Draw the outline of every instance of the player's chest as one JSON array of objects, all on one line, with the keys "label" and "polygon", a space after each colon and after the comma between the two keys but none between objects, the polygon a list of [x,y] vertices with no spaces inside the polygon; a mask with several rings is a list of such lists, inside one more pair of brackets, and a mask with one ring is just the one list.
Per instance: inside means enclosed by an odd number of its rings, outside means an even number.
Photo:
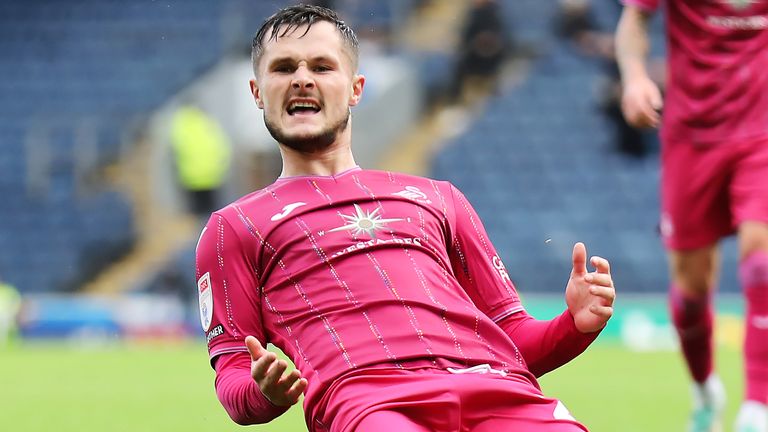
[{"label": "player's chest", "polygon": [[257,234],[255,247],[259,264],[287,257],[293,262],[297,259],[311,257],[325,260],[345,254],[356,248],[375,248],[398,245],[438,248],[446,243],[449,232],[449,197],[433,183],[405,183],[392,181],[388,178],[373,179],[351,175],[339,181],[317,181],[295,182],[275,190],[255,205],[245,210]]},{"label": "player's chest", "polygon": [[410,247],[435,247],[445,244],[447,229],[447,217],[436,208],[427,204],[396,199],[369,199],[359,198],[351,200],[339,201],[332,205],[319,202],[307,203],[300,202],[287,206],[287,210],[296,207],[292,216],[283,218],[269,230],[265,231],[260,253],[261,259],[272,259],[276,257],[298,257],[310,254],[324,260],[361,250],[395,246]]}]

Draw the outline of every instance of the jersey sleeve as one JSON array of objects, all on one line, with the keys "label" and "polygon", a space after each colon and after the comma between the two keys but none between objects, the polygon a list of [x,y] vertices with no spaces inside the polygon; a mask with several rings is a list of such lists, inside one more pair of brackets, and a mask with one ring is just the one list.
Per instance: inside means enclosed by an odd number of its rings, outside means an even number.
[{"label": "jersey sleeve", "polygon": [[221,403],[232,420],[241,425],[262,424],[270,421],[286,412],[290,408],[273,405],[263,394],[251,375],[251,359],[248,353],[238,352],[220,355],[215,364],[216,376],[215,385],[217,396]]},{"label": "jersey sleeve", "polygon": [[621,3],[626,6],[632,6],[637,7],[645,11],[650,12],[655,12],[658,8],[661,0],[621,0]]},{"label": "jersey sleeve", "polygon": [[254,248],[246,248],[237,233],[223,215],[214,212],[201,234],[196,251],[196,267],[201,323],[206,336],[210,359],[213,366],[217,356],[227,353],[238,352],[247,352],[244,341],[246,336],[251,335],[257,338],[264,347],[268,343],[262,323],[258,281],[255,276]]},{"label": "jersey sleeve", "polygon": [[456,187],[450,186],[453,197],[453,236],[448,246],[452,268],[457,279],[471,299],[479,309],[496,323],[510,315],[523,310],[518,294],[500,258],[491,242],[479,217],[464,195]]},{"label": "jersey sleeve", "polygon": [[524,311],[510,316],[506,318],[498,324],[510,337],[515,343],[526,362],[530,372],[539,377],[567,363],[585,351],[592,342],[596,339],[600,332],[588,333],[582,333],[576,328],[574,320],[569,311],[566,310],[558,316],[550,320],[536,320]]},{"label": "jersey sleeve", "polygon": [[452,267],[457,278],[475,304],[509,335],[520,351],[530,371],[536,376],[540,376],[568,362],[584,351],[595,339],[599,333],[583,334],[577,330],[570,312],[566,310],[559,316],[551,320],[536,320],[525,311],[521,303],[517,292],[504,266],[489,239],[478,215],[461,192],[453,188],[455,211],[455,233],[451,249],[450,247]]}]

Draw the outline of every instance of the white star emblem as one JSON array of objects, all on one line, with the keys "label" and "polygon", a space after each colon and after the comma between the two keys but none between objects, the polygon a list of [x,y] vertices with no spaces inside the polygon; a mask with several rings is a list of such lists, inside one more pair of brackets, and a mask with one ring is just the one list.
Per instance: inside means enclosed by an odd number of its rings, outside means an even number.
[{"label": "white star emblem", "polygon": [[329,231],[330,232],[336,232],[346,230],[351,232],[356,236],[364,233],[372,238],[376,238],[376,230],[382,229],[388,223],[395,222],[404,220],[399,218],[383,219],[378,215],[380,208],[376,208],[373,212],[364,212],[359,205],[354,204],[355,214],[351,215],[340,215],[344,220],[348,222],[347,224]]}]

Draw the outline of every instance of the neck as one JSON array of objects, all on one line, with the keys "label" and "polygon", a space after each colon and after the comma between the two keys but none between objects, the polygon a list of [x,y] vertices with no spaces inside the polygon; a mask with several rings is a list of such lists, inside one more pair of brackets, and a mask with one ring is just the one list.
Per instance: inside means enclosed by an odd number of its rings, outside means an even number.
[{"label": "neck", "polygon": [[325,149],[315,152],[308,153],[300,152],[288,147],[280,145],[280,149],[283,165],[280,177],[288,177],[314,175],[321,176],[329,176],[337,174],[355,167],[356,165],[351,149],[351,137],[348,127],[338,138],[335,142]]}]

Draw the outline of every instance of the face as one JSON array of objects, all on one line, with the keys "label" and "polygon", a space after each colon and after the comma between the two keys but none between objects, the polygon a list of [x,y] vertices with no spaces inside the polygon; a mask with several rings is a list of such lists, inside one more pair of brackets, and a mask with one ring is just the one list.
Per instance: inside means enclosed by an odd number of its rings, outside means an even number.
[{"label": "face", "polygon": [[350,113],[349,108],[359,103],[365,78],[354,73],[352,61],[339,32],[333,24],[322,21],[314,23],[305,36],[306,27],[300,27],[291,33],[265,43],[262,56],[257,67],[257,78],[251,81],[251,89],[257,104],[265,113],[265,123],[272,136],[280,143],[301,152],[314,152],[329,147],[347,129]]}]

